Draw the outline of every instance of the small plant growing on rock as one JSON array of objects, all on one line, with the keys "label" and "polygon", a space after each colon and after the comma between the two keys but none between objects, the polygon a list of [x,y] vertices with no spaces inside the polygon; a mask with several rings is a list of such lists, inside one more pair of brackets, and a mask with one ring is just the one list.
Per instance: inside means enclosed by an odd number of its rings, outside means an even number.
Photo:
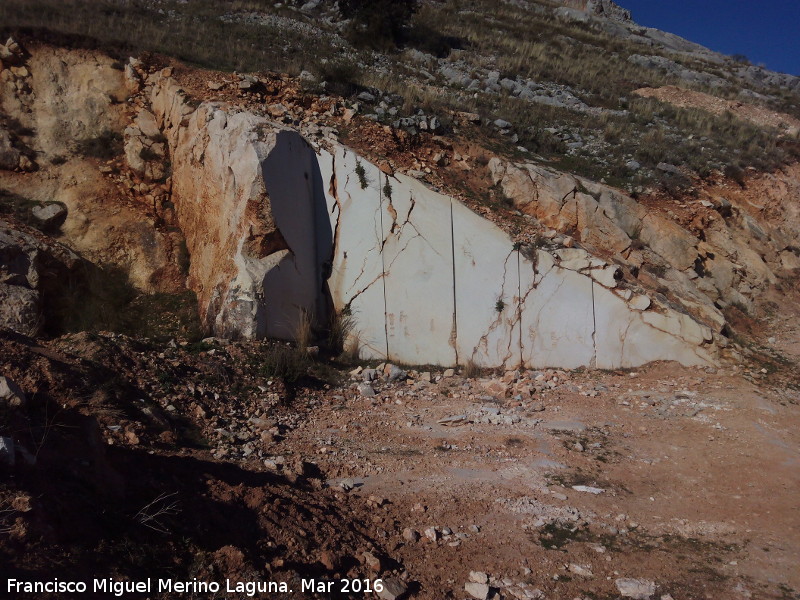
[{"label": "small plant growing on rock", "polygon": [[506,305],[503,299],[499,298],[495,304],[495,308],[496,312],[500,313],[504,310]]},{"label": "small plant growing on rock", "polygon": [[117,132],[106,130],[95,137],[85,138],[77,142],[76,147],[78,153],[84,156],[105,160],[110,159],[118,155],[122,152],[122,136]]},{"label": "small plant growing on rock", "polygon": [[481,368],[474,360],[470,358],[467,362],[464,367],[463,374],[464,377],[470,379],[476,378],[481,376],[482,372]]},{"label": "small plant growing on rock", "polygon": [[139,151],[139,156],[142,160],[147,162],[154,161],[161,159],[162,157],[150,148],[144,147]]},{"label": "small plant growing on rock", "polygon": [[393,191],[389,180],[387,175],[386,181],[383,187],[383,193],[384,197],[390,200],[392,199],[392,191]]},{"label": "small plant growing on rock", "polygon": [[336,353],[344,352],[346,344],[351,337],[351,334],[355,325],[355,320],[349,308],[348,306],[338,312],[334,312],[331,316],[329,324],[328,339],[328,345],[330,350]]},{"label": "small plant growing on rock", "polygon": [[355,173],[358,178],[361,189],[366,189],[368,185],[368,180],[366,175],[366,171],[361,162],[357,162],[355,168]]}]

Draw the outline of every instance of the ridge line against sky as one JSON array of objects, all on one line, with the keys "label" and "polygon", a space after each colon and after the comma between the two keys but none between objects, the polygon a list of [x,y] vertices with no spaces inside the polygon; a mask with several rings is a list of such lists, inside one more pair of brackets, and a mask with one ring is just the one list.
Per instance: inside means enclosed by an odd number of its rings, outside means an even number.
[{"label": "ridge line against sky", "polygon": [[754,65],[762,64],[771,70],[800,76],[800,0],[763,0],[757,3],[750,0],[674,0],[667,2],[656,0],[616,0],[619,5],[631,11],[633,20],[640,25],[651,27],[675,34],[719,52],[729,55],[741,54],[746,56]]}]

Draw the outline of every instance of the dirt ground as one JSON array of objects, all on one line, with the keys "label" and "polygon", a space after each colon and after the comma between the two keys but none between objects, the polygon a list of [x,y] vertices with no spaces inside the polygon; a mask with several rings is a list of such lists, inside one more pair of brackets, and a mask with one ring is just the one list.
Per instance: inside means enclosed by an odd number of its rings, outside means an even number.
[{"label": "dirt ground", "polygon": [[[617,598],[616,580],[624,577],[655,581],[658,598],[796,598],[800,582],[800,516],[797,500],[800,466],[797,428],[799,392],[771,379],[779,375],[729,366],[715,371],[684,369],[672,364],[659,364],[631,372],[558,374],[558,386],[529,403],[477,395],[475,383],[457,377],[429,395],[427,385],[380,394],[383,400],[350,399],[321,406],[291,436],[290,446],[315,454],[332,485],[350,477],[356,488],[350,493],[388,499],[384,515],[423,534],[421,541],[411,542],[391,534],[387,539],[413,578],[421,582],[420,598],[463,597],[470,570],[487,572],[505,597],[540,597],[524,593],[539,589],[546,598]],[[773,317],[771,325],[774,348],[795,361],[800,349],[796,310]],[[520,422],[512,424],[482,423],[480,418],[499,409],[499,415],[520,415]],[[445,426],[439,420],[463,413],[480,422]],[[423,532],[430,527],[454,532],[433,542]],[[574,489],[581,485],[604,490],[596,494]]]},{"label": "dirt ground", "polygon": [[[2,372],[19,383],[29,398],[24,410],[3,413],[4,427],[37,461],[5,470],[0,488],[0,571],[5,577],[103,576],[134,580],[147,576],[297,582],[298,578],[394,578],[412,599],[469,598],[464,584],[487,575],[490,598],[619,599],[626,579],[635,579],[651,597],[665,599],[798,598],[800,543],[798,420],[800,340],[800,303],[791,292],[763,299],[764,320],[755,323],[743,363],[700,370],[665,363],[621,372],[547,370],[484,374],[468,378],[433,368],[407,368],[408,379],[392,381],[381,371],[317,363],[314,377],[287,386],[269,377],[258,364],[267,344],[204,343],[155,345],[112,334],[78,334],[44,342],[5,333],[0,349]],[[245,593],[220,595],[154,594],[153,598],[247,598]],[[313,597],[295,591],[258,597]],[[365,594],[315,594],[319,597],[361,597]],[[19,596],[69,598],[64,594]]]}]

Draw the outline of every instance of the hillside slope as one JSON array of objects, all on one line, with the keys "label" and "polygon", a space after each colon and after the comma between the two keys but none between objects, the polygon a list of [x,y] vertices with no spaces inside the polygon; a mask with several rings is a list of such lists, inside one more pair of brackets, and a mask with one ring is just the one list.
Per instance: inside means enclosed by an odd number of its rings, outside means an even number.
[{"label": "hillside slope", "polygon": [[385,579],[384,599],[505,598],[797,598],[800,541],[794,490],[798,483],[800,200],[796,79],[750,67],[666,33],[641,27],[613,1],[424,2],[396,48],[359,36],[328,2],[53,0],[0,3],[0,24],[10,35],[0,52],[0,576],[20,578],[106,577],[285,583],[288,597],[362,597],[362,593],[300,593],[299,580]]}]

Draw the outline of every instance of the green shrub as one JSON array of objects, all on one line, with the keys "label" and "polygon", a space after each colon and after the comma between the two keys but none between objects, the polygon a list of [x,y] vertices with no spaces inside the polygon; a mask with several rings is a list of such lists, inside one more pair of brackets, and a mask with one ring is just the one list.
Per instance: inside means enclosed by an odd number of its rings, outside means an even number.
[{"label": "green shrub", "polygon": [[289,383],[294,383],[307,374],[312,361],[306,351],[284,343],[278,343],[268,346],[260,357],[261,361],[260,374],[268,378],[279,378]]},{"label": "green shrub", "polygon": [[418,0],[339,0],[339,9],[342,16],[347,19],[352,19],[347,35],[349,41],[358,47],[386,50],[396,46],[403,41],[412,16],[418,10]]},{"label": "green shrub", "polygon": [[356,161],[355,172],[358,179],[361,189],[366,189],[369,183],[366,175],[366,171],[363,165],[360,161]]}]

